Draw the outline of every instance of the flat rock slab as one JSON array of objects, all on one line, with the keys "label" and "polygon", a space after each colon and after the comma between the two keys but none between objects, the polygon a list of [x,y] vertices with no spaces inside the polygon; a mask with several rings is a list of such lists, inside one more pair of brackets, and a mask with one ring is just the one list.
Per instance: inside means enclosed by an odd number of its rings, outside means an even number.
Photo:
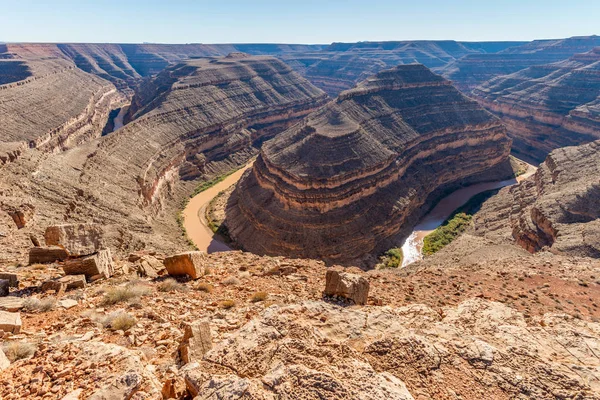
[{"label": "flat rock slab", "polygon": [[50,226],[46,229],[44,237],[45,237],[46,245],[51,246],[58,246],[66,250],[70,256],[84,256],[94,254],[102,248],[102,241],[103,231],[102,226],[95,224],[64,224],[60,225]]},{"label": "flat rock slab", "polygon": [[326,274],[326,286],[324,294],[330,296],[339,296],[354,301],[354,303],[364,305],[367,301],[369,289],[369,282],[361,276],[353,274],[332,270],[328,270]]},{"label": "flat rock slab", "polygon": [[57,305],[60,307],[67,309],[69,309],[78,305],[78,303],[76,300],[72,299],[62,299],[58,301]]},{"label": "flat rock slab", "polygon": [[58,279],[47,281],[41,284],[40,291],[46,292],[52,290],[57,293],[62,292],[69,290],[84,288],[86,287],[86,276],[82,274],[78,275],[69,275],[62,277]]},{"label": "flat rock slab", "polygon": [[89,279],[100,275],[107,279],[114,274],[114,266],[110,250],[106,249],[107,250],[101,250],[97,253],[91,256],[77,259],[69,260],[63,265],[64,272],[68,275],[85,275],[85,277]]},{"label": "flat rock slab", "polygon": [[21,328],[22,324],[19,312],[14,312],[0,311],[0,330],[11,333],[16,334],[20,333]]},{"label": "flat rock slab", "polygon": [[0,298],[0,310],[8,311],[10,312],[14,312],[18,311],[23,308],[25,299],[19,297],[7,296],[9,297],[4,297]]},{"label": "flat rock slab", "polygon": [[195,251],[178,254],[164,259],[164,264],[170,276],[179,276],[188,275],[193,279],[197,279],[201,277],[205,274],[207,261],[205,252]]},{"label": "flat rock slab", "polygon": [[10,362],[1,348],[0,351],[0,371],[1,371],[9,367],[10,366]]},{"label": "flat rock slab", "polygon": [[67,259],[69,255],[65,249],[58,246],[51,246],[47,247],[34,247],[29,250],[29,264],[41,264],[50,263]]}]

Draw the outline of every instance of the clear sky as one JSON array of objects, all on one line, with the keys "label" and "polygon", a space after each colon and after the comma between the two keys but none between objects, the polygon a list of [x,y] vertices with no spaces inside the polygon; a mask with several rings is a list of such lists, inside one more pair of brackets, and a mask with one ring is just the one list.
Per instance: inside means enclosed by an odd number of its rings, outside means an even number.
[{"label": "clear sky", "polygon": [[526,40],[600,34],[600,0],[411,0],[304,0],[300,1],[280,0],[212,0],[208,1],[174,0],[169,1],[147,0],[42,0],[0,0],[0,41],[25,42],[105,42],[128,43],[152,42],[167,43],[327,43],[338,41],[352,42],[370,40],[449,39],[472,41],[487,40]]}]

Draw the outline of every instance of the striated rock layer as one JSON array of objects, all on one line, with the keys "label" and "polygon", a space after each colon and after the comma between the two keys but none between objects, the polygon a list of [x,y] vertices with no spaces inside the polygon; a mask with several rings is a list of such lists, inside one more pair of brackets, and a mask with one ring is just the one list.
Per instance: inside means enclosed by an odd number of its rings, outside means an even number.
[{"label": "striated rock layer", "polygon": [[288,53],[279,55],[283,60],[331,96],[335,97],[342,91],[353,87],[360,82],[380,71],[401,64],[420,63],[430,68],[439,68],[468,54],[493,53],[509,47],[520,45],[525,42],[458,42],[450,40],[443,41],[400,41],[378,42],[334,43],[320,51]]},{"label": "striated rock layer", "polygon": [[460,89],[468,93],[477,86],[495,77],[513,73],[529,67],[567,60],[575,54],[587,52],[600,45],[600,36],[586,36],[582,37],[573,37],[564,39],[542,40],[536,40],[520,46],[511,47],[493,54],[470,54],[448,64],[441,71],[443,76],[449,79]]},{"label": "striated rock layer", "polygon": [[497,242],[510,239],[532,253],[547,248],[556,253],[600,258],[600,140],[582,146],[561,148],[552,152],[534,175],[516,186],[504,189],[496,196],[486,202],[474,219],[474,232],[481,236],[485,236]]},{"label": "striated rock layer", "polygon": [[175,217],[181,202],[190,195],[198,184],[197,179],[208,179],[230,171],[245,163],[257,153],[262,141],[282,131],[325,102],[326,95],[280,61],[272,57],[236,55],[217,59],[193,60],[171,67],[146,83],[134,98],[131,108],[131,122],[115,132],[69,151],[47,157],[37,151],[31,151],[16,162],[6,164],[0,175],[0,204],[17,206],[26,200],[35,207],[35,216],[30,227],[18,231],[11,223],[9,228],[0,227],[7,235],[0,238],[0,256],[3,245],[10,246],[18,235],[27,243],[29,233],[59,222],[92,222],[117,226],[121,230],[128,231],[117,251],[127,251],[131,246],[140,247],[140,241],[160,249],[182,248],[185,244]]},{"label": "striated rock layer", "polygon": [[442,191],[455,184],[484,179],[483,173],[493,168],[497,177],[511,173],[505,168],[511,144],[499,120],[460,93],[446,80],[421,65],[406,65],[382,72],[351,90],[344,92],[335,100],[310,115],[301,123],[264,145],[254,167],[241,180],[230,198],[225,222],[233,239],[251,252],[319,258],[334,262],[350,261],[387,249],[399,240]]},{"label": "striated rock layer", "polygon": [[514,152],[539,162],[543,161],[547,154],[554,149],[562,147],[583,144],[600,138],[600,46],[591,51],[576,55],[565,61],[531,67],[510,75],[502,76],[485,83],[474,89],[473,93],[484,106],[499,116],[507,126],[509,134],[513,139],[513,148]]}]

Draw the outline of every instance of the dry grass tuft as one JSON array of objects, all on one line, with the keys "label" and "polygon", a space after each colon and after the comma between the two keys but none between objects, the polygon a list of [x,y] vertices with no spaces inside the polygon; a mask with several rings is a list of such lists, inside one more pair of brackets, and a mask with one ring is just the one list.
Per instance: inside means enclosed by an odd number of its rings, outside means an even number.
[{"label": "dry grass tuft", "polygon": [[200,282],[196,287],[197,290],[202,291],[209,293],[212,293],[214,289],[214,288],[211,284],[203,282]]},{"label": "dry grass tuft", "polygon": [[120,311],[118,312],[114,312],[108,315],[101,320],[102,325],[106,328],[108,328],[115,331],[119,330],[126,331],[133,327],[137,322],[135,317],[125,312]]},{"label": "dry grass tuft", "polygon": [[34,297],[29,297],[24,302],[23,309],[28,312],[46,312],[50,311],[54,309],[56,305],[56,297],[47,297],[43,299],[39,299]]},{"label": "dry grass tuft", "polygon": [[126,301],[130,301],[138,299],[143,296],[150,294],[151,291],[149,287],[142,285],[138,283],[131,283],[124,286],[120,286],[111,288],[106,291],[105,296],[103,300],[103,305],[111,305]]},{"label": "dry grass tuft", "polygon": [[250,301],[254,303],[259,302],[265,301],[268,297],[268,293],[263,291],[259,291],[259,292],[254,293],[251,298]]},{"label": "dry grass tuft", "polygon": [[230,309],[234,307],[236,302],[230,299],[228,299],[220,302],[219,305],[222,309]]},{"label": "dry grass tuft", "polygon": [[222,281],[223,284],[228,286],[232,286],[241,284],[241,281],[237,278],[233,276],[230,276]]},{"label": "dry grass tuft", "polygon": [[23,359],[27,359],[33,356],[36,350],[36,345],[26,342],[16,342],[8,342],[3,345],[3,351],[8,359],[12,362]]},{"label": "dry grass tuft", "polygon": [[178,291],[182,292],[187,291],[188,288],[185,285],[181,284],[174,279],[172,278],[168,278],[163,281],[159,283],[157,287],[158,291],[163,292],[171,292]]}]

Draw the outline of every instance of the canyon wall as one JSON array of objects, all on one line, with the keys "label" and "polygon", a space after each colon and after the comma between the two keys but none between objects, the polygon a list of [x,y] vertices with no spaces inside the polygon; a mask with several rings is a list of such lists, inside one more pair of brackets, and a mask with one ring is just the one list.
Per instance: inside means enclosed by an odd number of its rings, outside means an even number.
[{"label": "canyon wall", "polygon": [[92,222],[114,226],[127,234],[121,237],[118,251],[127,251],[145,244],[158,249],[180,249],[187,245],[176,222],[176,215],[183,202],[193,191],[200,180],[205,180],[230,171],[245,163],[257,153],[262,141],[282,131],[325,102],[328,96],[278,60],[267,56],[253,57],[238,54],[222,58],[190,60],[170,67],[147,82],[134,97],[131,109],[133,120],[117,131],[62,153],[49,155],[34,148],[16,162],[4,164],[0,180],[0,203],[10,207],[30,203],[35,210],[31,228],[18,230],[9,222],[9,234],[0,239],[0,257],[4,246],[16,243],[14,234],[29,240],[29,233],[39,234],[39,229],[57,222]]},{"label": "canyon wall", "polygon": [[497,77],[475,88],[472,93],[481,104],[500,117],[507,127],[509,134],[513,139],[513,150],[517,155],[539,162],[543,161],[547,154],[555,148],[577,145],[600,139],[600,46],[593,50],[582,54],[578,54],[565,61],[531,67],[509,75]]},{"label": "canyon wall", "polygon": [[432,204],[443,190],[457,184],[493,178],[484,174],[492,170],[496,178],[507,177],[512,171],[506,166],[511,143],[500,121],[457,90],[446,80],[421,65],[405,65],[381,72],[311,114],[302,122],[264,145],[254,165],[239,182],[229,201],[225,223],[233,239],[246,250],[261,254],[278,254],[299,257],[317,258],[337,263],[350,262],[380,252],[396,245],[416,221]]},{"label": "canyon wall", "polygon": [[532,253],[547,249],[552,252],[578,256],[600,258],[600,140],[579,146],[562,148],[553,151],[540,166],[535,175],[515,186],[503,189],[484,204],[481,210],[475,215],[473,233],[491,240],[496,243],[509,242],[515,243]]},{"label": "canyon wall", "polygon": [[448,64],[439,71],[443,76],[452,81],[454,85],[467,94],[477,86],[495,77],[510,74],[529,67],[570,59],[574,54],[587,52],[600,45],[600,35],[549,40],[536,40],[519,46],[507,48],[496,53],[466,55]]},{"label": "canyon wall", "polygon": [[327,92],[330,96],[335,97],[342,91],[353,87],[358,83],[380,71],[401,64],[420,63],[430,68],[439,68],[468,54],[476,54],[500,51],[509,47],[521,45],[526,42],[459,42],[448,40],[446,41],[400,41],[378,42],[334,43],[318,52],[298,52],[279,55],[283,60],[310,80],[313,84]]}]

